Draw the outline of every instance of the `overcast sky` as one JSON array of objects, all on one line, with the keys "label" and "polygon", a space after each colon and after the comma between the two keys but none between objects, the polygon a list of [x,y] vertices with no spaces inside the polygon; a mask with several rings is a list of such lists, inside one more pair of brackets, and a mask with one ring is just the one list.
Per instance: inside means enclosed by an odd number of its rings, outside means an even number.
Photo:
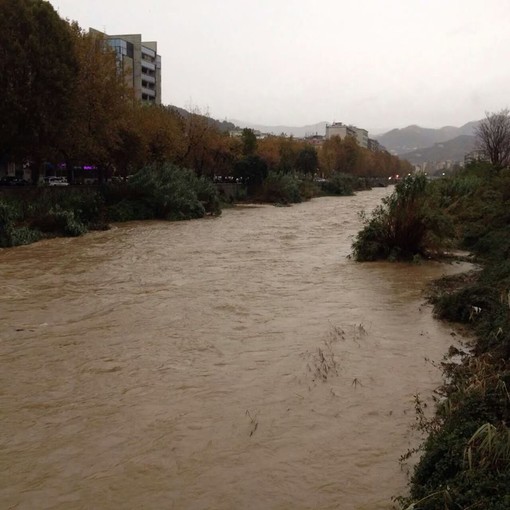
[{"label": "overcast sky", "polygon": [[267,125],[281,124],[299,126],[325,121],[339,121],[375,130],[418,124],[424,127],[458,126],[483,117],[486,111],[496,111],[510,105],[510,0],[155,0],[49,0],[61,16],[77,21],[83,28],[94,27],[110,34],[141,33],[144,40],[156,40],[162,59],[162,76],[163,103],[198,108],[219,119],[235,119]]}]

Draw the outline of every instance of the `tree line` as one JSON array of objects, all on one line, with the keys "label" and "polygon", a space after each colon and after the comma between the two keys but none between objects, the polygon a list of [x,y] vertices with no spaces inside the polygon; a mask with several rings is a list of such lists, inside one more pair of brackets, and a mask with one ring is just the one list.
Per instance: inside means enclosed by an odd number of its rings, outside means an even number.
[{"label": "tree line", "polygon": [[74,180],[74,169],[83,165],[96,167],[100,181],[115,174],[124,178],[147,165],[164,162],[191,169],[200,177],[229,176],[251,179],[252,184],[270,172],[330,175],[338,171],[359,176],[386,176],[411,172],[411,166],[386,152],[372,152],[360,147],[353,138],[331,138],[319,149],[305,141],[283,136],[270,136],[259,141],[252,131],[244,129],[241,137],[232,137],[214,121],[196,110],[187,113],[172,107],[145,104],[136,100],[116,64],[115,54],[99,36],[84,32],[77,23],[62,19],[48,1],[40,0],[1,0],[0,5],[0,116],[0,161],[21,161],[30,163],[32,181],[37,183],[47,162],[65,167],[69,180]]}]

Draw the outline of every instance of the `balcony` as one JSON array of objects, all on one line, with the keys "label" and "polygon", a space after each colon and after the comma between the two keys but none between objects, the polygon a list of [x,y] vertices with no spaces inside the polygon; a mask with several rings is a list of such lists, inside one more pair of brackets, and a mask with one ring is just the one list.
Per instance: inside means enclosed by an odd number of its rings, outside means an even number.
[{"label": "balcony", "polygon": [[150,84],[155,84],[156,82],[156,78],[153,76],[142,72],[142,81],[144,81]]},{"label": "balcony", "polygon": [[150,96],[148,97],[155,98],[156,96],[156,91],[143,86],[141,87],[142,95]]},{"label": "balcony", "polygon": [[156,69],[156,65],[153,63],[142,59],[141,61],[142,69],[148,69],[152,71],[155,71]]},{"label": "balcony", "polygon": [[147,47],[142,45],[141,49],[142,53],[142,55],[146,55],[154,59],[156,58],[156,52],[153,50]]}]

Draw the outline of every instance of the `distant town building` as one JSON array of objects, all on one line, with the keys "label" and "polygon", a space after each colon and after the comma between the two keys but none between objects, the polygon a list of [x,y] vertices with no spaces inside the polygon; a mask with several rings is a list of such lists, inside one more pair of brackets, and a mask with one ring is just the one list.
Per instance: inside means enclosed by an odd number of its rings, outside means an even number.
[{"label": "distant town building", "polygon": [[331,139],[333,136],[337,136],[343,139],[349,136],[356,137],[356,134],[353,128],[344,124],[340,122],[335,122],[332,124],[326,126],[326,136],[325,134],[327,140]]},{"label": "distant town building", "polygon": [[[251,129],[251,130],[257,139],[262,139],[266,138],[271,135],[267,133],[264,133],[258,130]],[[242,137],[243,133],[243,129],[239,128],[235,128],[237,129],[230,130],[229,133],[230,137]]]},{"label": "distant town building", "polygon": [[487,155],[485,151],[481,150],[477,149],[479,150],[474,150],[464,155],[464,164],[467,165],[467,164],[479,161],[490,162],[490,160]]},{"label": "distant town building", "polygon": [[320,148],[323,144],[325,139],[325,135],[320,135],[317,134],[313,135],[309,135],[304,138],[305,142],[316,147]]},{"label": "distant town building", "polygon": [[348,126],[340,122],[336,122],[326,126],[326,139],[330,140],[329,139],[334,136],[338,136],[342,139],[346,138],[347,136],[351,136],[355,138],[360,146],[364,148],[368,148],[368,131],[364,129],[353,126],[352,125]]},{"label": "distant town building", "polygon": [[157,104],[161,104],[161,56],[157,54],[157,42],[153,42],[142,41],[142,34],[133,34],[109,35],[91,28],[90,32],[104,37],[107,43],[116,53],[117,64],[121,72],[125,73],[128,85],[132,87],[136,98],[145,102]]}]

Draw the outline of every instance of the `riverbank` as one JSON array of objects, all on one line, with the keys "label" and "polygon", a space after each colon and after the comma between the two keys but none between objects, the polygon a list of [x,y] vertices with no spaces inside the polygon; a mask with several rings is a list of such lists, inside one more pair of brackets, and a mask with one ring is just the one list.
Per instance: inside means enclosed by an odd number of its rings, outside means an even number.
[{"label": "riverbank", "polygon": [[360,190],[370,189],[371,180],[342,174],[334,174],[328,181],[316,182],[309,178],[298,178],[292,174],[270,173],[260,186],[255,189],[252,195],[247,195],[247,188],[241,184],[215,184],[204,178],[198,178],[193,172],[167,164],[147,167],[124,182],[112,182],[99,186],[7,188],[0,189],[0,247],[8,247],[33,243],[43,238],[79,236],[89,231],[108,229],[110,223],[151,219],[176,220],[196,219],[209,215],[218,216],[222,209],[236,203],[253,202],[286,205],[297,203],[319,196],[349,196]]},{"label": "riverbank", "polygon": [[[423,181],[405,183],[368,219],[354,244],[355,256],[362,261],[380,258],[411,259],[450,248],[453,240],[462,248],[470,251],[481,270],[464,275],[445,278],[436,283],[431,298],[437,318],[460,325],[474,337],[462,352],[454,348],[443,364],[444,382],[438,391],[435,416],[428,420],[417,405],[417,426],[428,435],[420,449],[421,457],[410,480],[410,497],[400,498],[401,508],[427,510],[477,508],[488,510],[510,509],[510,427],[510,234],[510,173],[485,167],[472,167],[456,176],[430,186]],[[450,239],[447,234],[452,227],[456,237]]]}]

